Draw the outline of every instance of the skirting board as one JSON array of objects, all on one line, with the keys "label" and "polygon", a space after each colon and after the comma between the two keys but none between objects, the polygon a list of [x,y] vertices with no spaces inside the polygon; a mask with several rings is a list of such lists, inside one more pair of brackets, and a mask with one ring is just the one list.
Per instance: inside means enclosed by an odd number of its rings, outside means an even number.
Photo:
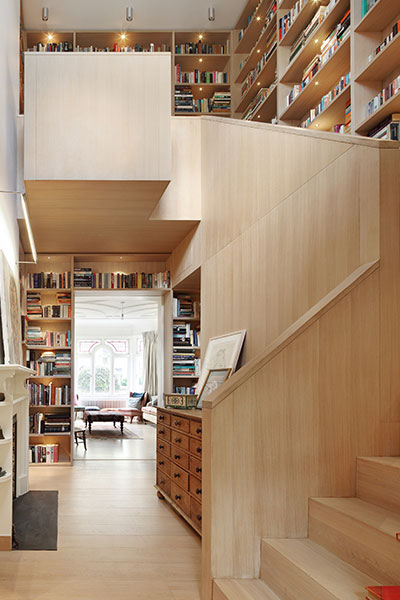
[{"label": "skirting board", "polygon": [[11,536],[0,536],[0,551],[9,551],[11,550],[12,540]]}]

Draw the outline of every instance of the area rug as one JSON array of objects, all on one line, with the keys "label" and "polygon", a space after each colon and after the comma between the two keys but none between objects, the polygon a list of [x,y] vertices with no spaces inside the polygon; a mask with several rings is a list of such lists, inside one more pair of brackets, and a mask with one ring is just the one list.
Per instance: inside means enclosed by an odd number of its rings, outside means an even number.
[{"label": "area rug", "polygon": [[13,506],[13,517],[15,532],[15,538],[18,545],[15,549],[20,550],[42,550],[46,551],[57,550],[58,526],[58,491],[31,491],[26,494],[16,499]]},{"label": "area rug", "polygon": [[117,423],[115,428],[112,423],[104,422],[96,422],[92,424],[92,431],[90,435],[88,428],[86,430],[87,439],[137,439],[139,440],[144,439],[138,435],[134,431],[134,427],[127,423],[124,423],[124,430],[122,434],[121,432],[119,423]]}]

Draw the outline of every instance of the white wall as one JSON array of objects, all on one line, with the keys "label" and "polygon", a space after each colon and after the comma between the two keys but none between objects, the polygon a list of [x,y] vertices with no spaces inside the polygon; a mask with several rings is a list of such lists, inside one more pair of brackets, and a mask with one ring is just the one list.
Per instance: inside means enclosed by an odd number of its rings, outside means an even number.
[{"label": "white wall", "polygon": [[[19,0],[0,0],[0,7],[0,190],[15,190],[17,183],[17,117],[19,109]],[[17,275],[18,270],[16,262],[18,258],[19,237],[16,216],[17,197],[0,194],[0,248],[5,254],[10,266]]]}]

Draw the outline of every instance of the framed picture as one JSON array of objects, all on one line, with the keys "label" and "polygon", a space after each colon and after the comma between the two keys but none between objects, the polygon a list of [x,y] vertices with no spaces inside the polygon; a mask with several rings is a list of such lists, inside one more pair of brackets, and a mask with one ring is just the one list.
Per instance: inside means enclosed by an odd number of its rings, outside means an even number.
[{"label": "framed picture", "polygon": [[21,320],[20,315],[19,299],[16,281],[12,271],[3,252],[1,252],[0,261],[0,297],[1,317],[2,335],[4,350],[4,364],[22,364]]},{"label": "framed picture", "polygon": [[231,373],[231,368],[226,368],[222,369],[213,369],[209,371],[204,384],[199,393],[198,399],[197,408],[202,408],[202,403],[204,399],[217,389],[227,380]]},{"label": "framed picture", "polygon": [[220,336],[210,338],[204,358],[202,361],[202,368],[196,390],[197,395],[201,391],[210,370],[221,369],[231,369],[231,374],[235,371],[246,334],[246,330],[235,332]]}]

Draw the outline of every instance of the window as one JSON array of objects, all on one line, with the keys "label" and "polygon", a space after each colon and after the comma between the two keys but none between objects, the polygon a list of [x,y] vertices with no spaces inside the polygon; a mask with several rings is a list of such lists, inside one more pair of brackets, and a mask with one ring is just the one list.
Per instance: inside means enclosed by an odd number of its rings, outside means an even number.
[{"label": "window", "polygon": [[[79,340],[77,346],[77,393],[82,396],[105,396],[109,397],[128,394],[130,390],[130,370],[129,339],[123,339],[117,340],[99,339],[97,340]],[[142,363],[134,366],[135,375],[142,367]],[[133,359],[136,363],[136,351]]]}]

